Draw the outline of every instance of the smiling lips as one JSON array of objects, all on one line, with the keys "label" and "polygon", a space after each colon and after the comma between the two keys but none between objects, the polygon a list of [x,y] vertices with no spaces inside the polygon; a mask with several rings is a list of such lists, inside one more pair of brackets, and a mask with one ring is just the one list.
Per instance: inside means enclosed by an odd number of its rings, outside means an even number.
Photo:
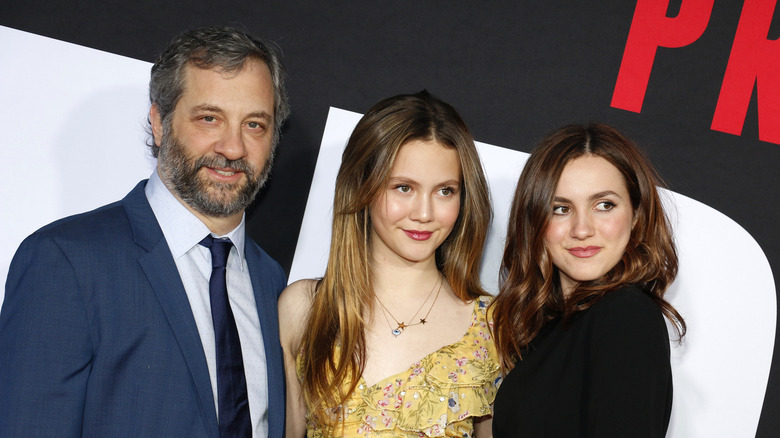
[{"label": "smiling lips", "polygon": [[233,169],[227,168],[222,168],[208,167],[206,168],[210,170],[213,172],[218,176],[229,178],[233,177],[241,171]]},{"label": "smiling lips", "polygon": [[429,231],[403,230],[407,234],[406,235],[415,240],[420,241],[424,241],[429,239],[433,233]]},{"label": "smiling lips", "polygon": [[593,256],[600,252],[601,247],[595,246],[589,246],[587,247],[576,247],[567,249],[569,252],[576,257],[581,258],[588,258]]}]

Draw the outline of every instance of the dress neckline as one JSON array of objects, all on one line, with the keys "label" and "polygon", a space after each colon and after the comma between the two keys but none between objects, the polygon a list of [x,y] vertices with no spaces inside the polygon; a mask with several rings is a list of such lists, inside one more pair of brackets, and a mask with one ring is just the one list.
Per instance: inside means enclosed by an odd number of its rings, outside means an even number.
[{"label": "dress neckline", "polygon": [[441,346],[425,355],[419,359],[409,364],[409,366],[399,372],[381,379],[369,386],[362,375],[359,377],[357,389],[363,390],[383,385],[389,380],[394,380],[401,375],[409,372],[415,364],[422,363],[445,348],[453,348],[456,346],[465,342],[466,335],[474,328],[477,320],[476,316],[483,297],[481,296],[473,299],[474,302],[472,312],[470,317],[471,321],[470,325],[458,340],[452,343]]}]

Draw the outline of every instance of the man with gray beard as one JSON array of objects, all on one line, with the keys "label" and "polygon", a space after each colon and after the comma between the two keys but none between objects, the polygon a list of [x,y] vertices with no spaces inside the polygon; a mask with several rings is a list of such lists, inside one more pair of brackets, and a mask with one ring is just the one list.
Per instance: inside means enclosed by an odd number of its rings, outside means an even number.
[{"label": "man with gray beard", "polygon": [[150,147],[158,162],[156,171],[118,202],[44,226],[22,243],[10,266],[0,321],[0,437],[56,436],[61,437],[282,437],[284,428],[284,377],[277,323],[276,299],[287,282],[282,268],[246,235],[244,212],[268,177],[282,122],[289,113],[280,60],[274,48],[239,29],[207,27],[183,33],[172,42],[152,67],[150,86]]}]

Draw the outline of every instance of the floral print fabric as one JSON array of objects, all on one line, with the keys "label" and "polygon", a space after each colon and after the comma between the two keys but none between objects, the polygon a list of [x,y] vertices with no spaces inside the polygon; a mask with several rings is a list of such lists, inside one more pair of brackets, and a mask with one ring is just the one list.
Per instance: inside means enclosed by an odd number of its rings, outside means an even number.
[{"label": "floral print fabric", "polygon": [[[409,369],[370,386],[361,378],[355,391],[343,405],[334,410],[343,420],[343,427],[337,426],[337,435],[347,437],[395,437],[402,436],[425,437],[473,437],[473,418],[492,414],[490,408],[500,383],[498,356],[488,327],[487,308],[490,297],[482,297],[475,301],[471,325],[463,338],[428,355],[411,365]],[[323,430],[310,422],[308,428],[308,438],[327,436]]]}]

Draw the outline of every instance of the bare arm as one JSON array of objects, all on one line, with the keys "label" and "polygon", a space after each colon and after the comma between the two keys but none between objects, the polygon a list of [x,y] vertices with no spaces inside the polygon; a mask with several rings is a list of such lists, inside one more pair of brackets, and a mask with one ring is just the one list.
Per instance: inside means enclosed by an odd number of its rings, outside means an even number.
[{"label": "bare arm", "polygon": [[296,360],[303,331],[311,304],[312,293],[315,282],[311,280],[301,280],[290,285],[283,291],[279,299],[279,320],[281,342],[283,347],[287,394],[286,399],[286,438],[300,438],[306,435],[306,408],[303,400],[301,384],[297,375]]},{"label": "bare arm", "polygon": [[493,438],[492,429],[492,415],[488,415],[474,419],[474,431],[477,438]]}]

